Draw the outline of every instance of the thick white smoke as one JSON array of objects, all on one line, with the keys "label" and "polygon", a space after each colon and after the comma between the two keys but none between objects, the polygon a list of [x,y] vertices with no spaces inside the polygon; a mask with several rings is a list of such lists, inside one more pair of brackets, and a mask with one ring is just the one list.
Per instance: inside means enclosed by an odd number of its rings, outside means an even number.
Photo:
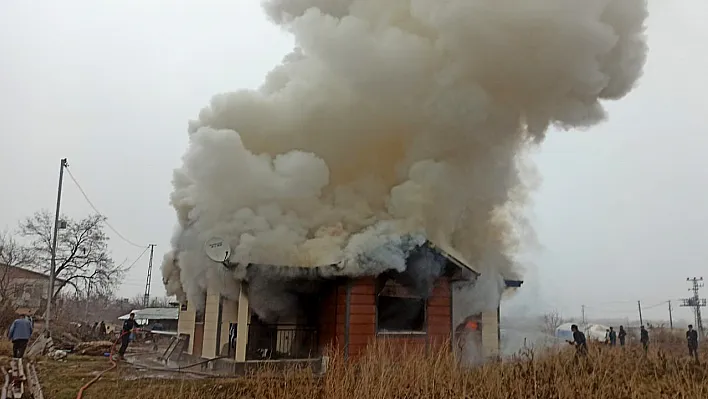
[{"label": "thick white smoke", "polygon": [[[270,72],[260,89],[217,95],[189,126],[190,142],[182,167],[175,171],[172,203],[177,212],[179,228],[162,270],[168,292],[199,301],[211,279],[227,294],[236,286],[224,280],[244,278],[244,269],[229,272],[204,256],[203,242],[213,236],[225,237],[233,248],[231,263],[313,266],[345,261],[344,274],[354,275],[371,272],[384,262],[405,269],[406,250],[392,244],[404,234],[427,237],[438,244],[453,248],[480,270],[507,277],[515,276],[513,257],[520,239],[517,228],[527,192],[519,176],[524,149],[542,140],[551,125],[567,128],[593,126],[606,116],[600,100],[621,98],[635,86],[645,60],[644,22],[647,14],[644,0],[273,0],[263,3],[269,17],[294,35],[298,47]],[[501,294],[491,294],[494,308]],[[361,264],[373,258],[383,261]]]}]

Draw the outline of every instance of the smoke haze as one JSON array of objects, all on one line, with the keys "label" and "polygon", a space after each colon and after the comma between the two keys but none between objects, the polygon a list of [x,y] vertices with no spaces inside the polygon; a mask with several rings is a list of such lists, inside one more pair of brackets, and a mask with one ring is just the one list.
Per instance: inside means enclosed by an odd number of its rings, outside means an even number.
[{"label": "smoke haze", "polygon": [[[216,95],[189,125],[190,142],[181,167],[174,172],[172,202],[177,214],[178,227],[162,268],[167,292],[200,304],[207,286],[217,287],[225,296],[237,299],[238,280],[247,278],[246,264],[316,266],[341,262],[337,273],[352,276],[377,273],[389,268],[404,272],[410,253],[427,238],[458,255],[489,278],[461,290],[470,296],[459,300],[468,311],[497,307],[505,278],[520,277],[514,257],[524,239],[522,210],[529,192],[522,179],[525,150],[542,141],[548,127],[585,128],[601,122],[606,116],[601,101],[619,99],[632,90],[642,71],[646,50],[644,32],[645,0],[270,0],[262,4],[269,18],[294,36],[297,48],[268,74],[261,88]],[[203,250],[204,242],[215,235],[227,239],[232,249],[230,262],[245,266],[229,270],[207,258]],[[287,308],[281,303],[263,308],[262,314]],[[267,288],[266,284],[252,284],[252,295]],[[422,260],[421,268],[439,269]]]}]

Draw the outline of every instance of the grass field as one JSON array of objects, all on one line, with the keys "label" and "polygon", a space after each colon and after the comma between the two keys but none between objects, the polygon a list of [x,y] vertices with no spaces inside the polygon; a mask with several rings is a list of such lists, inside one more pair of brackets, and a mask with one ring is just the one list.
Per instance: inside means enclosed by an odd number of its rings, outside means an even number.
[{"label": "grass field", "polygon": [[[320,378],[304,370],[293,370],[287,373],[277,373],[263,370],[249,377],[229,379],[164,379],[146,378],[145,372],[137,372],[125,364],[89,388],[84,397],[99,399],[128,398],[138,399],[235,398],[307,399],[324,398],[517,398],[708,398],[708,368],[704,365],[697,365],[687,358],[683,345],[679,342],[656,343],[645,358],[638,347],[618,348],[592,347],[588,358],[579,364],[575,364],[572,348],[552,353],[536,354],[531,351],[521,353],[517,360],[470,370],[457,367],[452,356],[442,353],[426,356],[420,353],[408,353],[402,357],[391,353],[390,348],[372,348],[366,357],[357,362],[344,363],[337,355],[332,357],[328,373]],[[93,378],[96,372],[109,366],[106,358],[72,358],[67,362],[42,361],[38,366],[45,397],[57,399],[73,399],[81,385]]]}]

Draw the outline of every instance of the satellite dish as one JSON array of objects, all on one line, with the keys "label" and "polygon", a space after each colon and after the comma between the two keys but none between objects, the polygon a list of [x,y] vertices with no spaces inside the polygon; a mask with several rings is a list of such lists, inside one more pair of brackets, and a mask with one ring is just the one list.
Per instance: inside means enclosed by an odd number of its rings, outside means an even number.
[{"label": "satellite dish", "polygon": [[214,237],[206,241],[205,246],[205,252],[208,257],[213,261],[221,263],[227,261],[229,257],[231,250],[229,244],[221,238],[217,237]]}]

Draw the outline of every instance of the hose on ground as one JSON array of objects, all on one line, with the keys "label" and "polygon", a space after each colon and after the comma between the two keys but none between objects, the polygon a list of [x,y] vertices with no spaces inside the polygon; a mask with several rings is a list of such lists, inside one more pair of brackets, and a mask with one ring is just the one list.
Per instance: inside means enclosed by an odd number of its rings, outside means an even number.
[{"label": "hose on ground", "polygon": [[117,363],[113,358],[113,354],[115,347],[122,337],[131,331],[123,331],[113,344],[111,347],[109,354],[109,361],[111,364],[111,366],[101,372],[93,379],[81,387],[75,399],[82,399],[84,391],[94,383],[100,379],[104,374],[110,371],[115,369],[117,367]]}]

